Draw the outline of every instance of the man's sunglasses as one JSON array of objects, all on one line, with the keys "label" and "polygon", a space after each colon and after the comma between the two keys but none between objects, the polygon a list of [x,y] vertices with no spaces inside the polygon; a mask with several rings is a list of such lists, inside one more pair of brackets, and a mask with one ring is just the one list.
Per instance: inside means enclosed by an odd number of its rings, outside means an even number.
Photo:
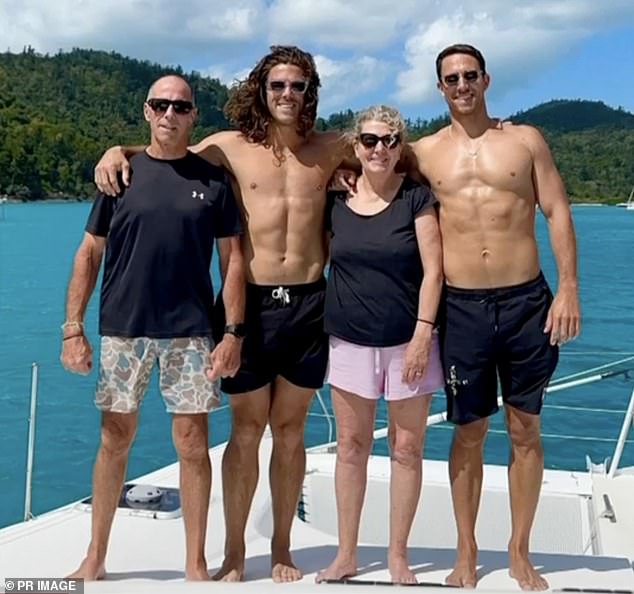
[{"label": "man's sunglasses", "polygon": [[304,94],[308,88],[309,83],[305,80],[294,80],[290,81],[276,80],[272,80],[267,83],[267,89],[274,93],[283,93],[288,86],[292,92],[300,94]]},{"label": "man's sunglasses", "polygon": [[458,86],[461,75],[465,82],[469,84],[474,83],[479,79],[482,72],[477,70],[470,70],[460,73],[454,73],[444,76],[442,80],[447,87],[453,87]]},{"label": "man's sunglasses", "polygon": [[194,106],[191,101],[181,100],[172,100],[161,98],[149,98],[146,102],[153,111],[157,113],[164,113],[168,111],[170,105],[172,106],[175,113],[181,115],[188,114],[193,110]]},{"label": "man's sunglasses", "polygon": [[391,149],[395,148],[400,144],[401,138],[400,134],[396,133],[381,136],[371,133],[363,133],[359,135],[359,141],[363,147],[370,149],[376,147],[380,141],[386,149]]}]

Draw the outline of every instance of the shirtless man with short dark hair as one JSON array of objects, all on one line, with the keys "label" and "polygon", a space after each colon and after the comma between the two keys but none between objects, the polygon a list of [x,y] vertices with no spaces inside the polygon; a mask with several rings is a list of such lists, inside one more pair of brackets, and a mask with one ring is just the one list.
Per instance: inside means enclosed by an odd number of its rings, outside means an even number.
[{"label": "shirtless man with short dark hair", "polygon": [[[450,475],[458,535],[457,561],[446,583],[457,586],[475,587],[477,556],[475,526],[482,484],[482,450],[488,426],[488,416],[497,411],[497,383],[499,377],[511,447],[509,471],[512,529],[509,544],[509,571],[523,590],[545,590],[548,586],[529,561],[529,539],[540,491],[543,469],[543,452],[540,439],[540,413],[544,391],[557,364],[557,346],[579,335],[580,322],[576,268],[576,244],[570,208],[562,182],[543,136],[533,127],[494,120],[486,113],[485,94],[490,82],[482,54],[470,45],[453,45],[440,52],[437,61],[438,88],[449,106],[451,124],[433,135],[421,139],[412,145],[421,173],[426,176],[440,204],[440,226],[443,244],[446,291],[441,336],[449,417],[456,425],[450,460]],[[535,233],[535,213],[537,204],[547,220],[558,271],[558,290],[553,298],[541,272]]]},{"label": "shirtless man with short dark hair", "polygon": [[[301,574],[290,556],[290,531],[305,472],[304,423],[313,394],[323,383],[327,362],[328,342],[323,330],[324,269],[326,258],[324,219],[327,183],[347,149],[340,134],[313,132],[320,81],[311,55],[295,47],[274,46],[233,92],[225,110],[239,131],[223,131],[208,137],[191,150],[213,163],[223,165],[233,174],[244,223],[243,248],[247,272],[247,300],[242,365],[235,377],[223,379],[223,390],[229,393],[232,412],[232,433],[223,458],[223,484],[226,530],[225,562],[214,578],[229,581],[243,580],[245,553],[244,532],[258,477],[258,449],[266,424],[270,424],[273,440],[270,474],[274,522],[271,550],[272,579],[279,582],[300,580]],[[104,156],[95,175],[99,188],[113,194],[117,189],[117,171],[123,169],[124,181],[129,179],[129,166],[124,156],[132,151],[116,147]]]}]

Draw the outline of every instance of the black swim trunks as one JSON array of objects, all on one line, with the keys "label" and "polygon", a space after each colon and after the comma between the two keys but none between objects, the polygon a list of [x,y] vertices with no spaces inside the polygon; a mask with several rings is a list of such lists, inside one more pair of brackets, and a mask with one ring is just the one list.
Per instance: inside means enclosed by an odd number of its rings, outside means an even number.
[{"label": "black swim trunks", "polygon": [[235,394],[256,390],[271,382],[280,375],[296,386],[317,389],[322,387],[328,360],[328,338],[324,332],[323,325],[326,281],[323,277],[315,282],[301,285],[271,286],[247,284],[245,321],[247,333],[243,343],[241,367],[235,377],[221,380],[221,389],[226,393]]},{"label": "black swim trunks", "polygon": [[457,424],[464,424],[487,417],[497,411],[498,380],[504,402],[522,411],[534,414],[540,413],[545,389],[555,369],[558,359],[558,348],[549,344],[550,335],[543,332],[553,296],[541,272],[537,279],[519,285],[494,289],[476,290],[446,287],[441,307],[440,323],[441,354],[445,375],[448,419]]}]

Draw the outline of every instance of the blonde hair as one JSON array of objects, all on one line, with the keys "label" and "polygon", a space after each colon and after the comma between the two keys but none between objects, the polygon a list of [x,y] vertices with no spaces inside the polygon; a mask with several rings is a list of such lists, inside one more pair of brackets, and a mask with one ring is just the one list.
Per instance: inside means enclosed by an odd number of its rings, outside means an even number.
[{"label": "blonde hair", "polygon": [[364,123],[371,121],[384,123],[389,126],[392,130],[400,135],[402,144],[406,141],[407,134],[407,130],[405,122],[399,110],[390,106],[382,105],[373,105],[357,113],[351,129],[346,134],[346,138],[350,144],[355,144],[358,140],[360,134]]}]

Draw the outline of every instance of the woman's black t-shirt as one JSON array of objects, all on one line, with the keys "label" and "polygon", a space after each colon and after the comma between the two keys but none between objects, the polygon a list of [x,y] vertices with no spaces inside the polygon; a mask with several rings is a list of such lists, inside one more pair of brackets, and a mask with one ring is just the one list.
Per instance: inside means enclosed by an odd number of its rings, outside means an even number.
[{"label": "woman's black t-shirt", "polygon": [[329,192],[329,210],[326,223],[331,235],[330,246],[330,268],[327,285],[325,311],[325,330],[329,334],[355,344],[378,347],[394,346],[410,341],[415,328],[423,271],[415,229],[415,217],[438,201],[428,188],[406,177],[393,200],[385,209],[375,215],[360,215],[347,206],[347,194],[343,192]]}]

